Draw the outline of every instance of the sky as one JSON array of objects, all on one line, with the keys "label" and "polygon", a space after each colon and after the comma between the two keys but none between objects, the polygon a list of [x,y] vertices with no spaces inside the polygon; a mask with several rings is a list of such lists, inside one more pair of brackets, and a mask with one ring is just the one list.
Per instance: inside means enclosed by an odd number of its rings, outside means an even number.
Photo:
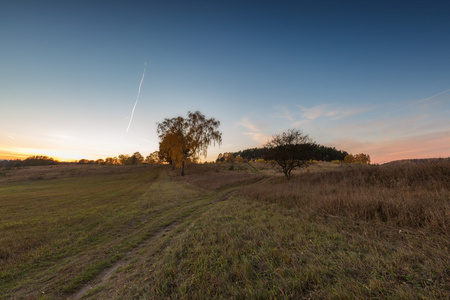
[{"label": "sky", "polygon": [[35,1],[5,0],[0,2],[0,159],[26,158],[31,155],[46,155],[61,160],[97,159],[139,152],[145,156],[158,149],[157,123],[176,116],[186,116],[188,111],[198,111],[221,122],[222,145],[209,147],[207,160],[215,160],[218,154],[262,146],[274,135],[292,128],[299,128],[318,143],[352,153],[368,153],[373,163],[383,163],[400,159],[442,157],[450,157],[450,4],[443,1],[186,1]]}]

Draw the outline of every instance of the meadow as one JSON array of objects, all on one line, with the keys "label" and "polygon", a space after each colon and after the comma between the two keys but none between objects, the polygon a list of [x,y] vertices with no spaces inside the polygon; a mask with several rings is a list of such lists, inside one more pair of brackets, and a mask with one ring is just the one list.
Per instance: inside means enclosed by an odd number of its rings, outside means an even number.
[{"label": "meadow", "polygon": [[2,171],[0,175],[0,298],[5,299],[153,299],[168,298],[197,299],[201,298],[298,299],[345,298],[446,299],[450,292],[450,160],[446,159],[415,162],[400,162],[377,166],[318,163],[295,173],[289,183],[264,163],[190,165],[184,178],[167,166],[122,166],[66,165],[26,168]]}]

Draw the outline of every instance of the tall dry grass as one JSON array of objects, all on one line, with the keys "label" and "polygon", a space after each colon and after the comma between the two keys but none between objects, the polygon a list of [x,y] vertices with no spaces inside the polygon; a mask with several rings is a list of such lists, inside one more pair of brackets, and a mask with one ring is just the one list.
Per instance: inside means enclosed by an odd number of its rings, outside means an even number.
[{"label": "tall dry grass", "polygon": [[256,200],[279,204],[296,211],[300,214],[312,217],[331,217],[341,216],[363,221],[387,223],[405,227],[435,230],[444,233],[450,231],[450,159],[438,159],[414,162],[409,161],[392,163],[384,165],[366,166],[351,165],[335,171],[325,172],[308,172],[299,174],[288,182],[280,178],[272,178],[270,183],[257,184],[243,189],[240,193]]}]

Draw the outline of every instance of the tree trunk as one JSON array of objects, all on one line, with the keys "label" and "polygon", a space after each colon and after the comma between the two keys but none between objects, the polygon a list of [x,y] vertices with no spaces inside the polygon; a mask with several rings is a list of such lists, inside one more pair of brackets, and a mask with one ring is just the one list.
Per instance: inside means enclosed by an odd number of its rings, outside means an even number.
[{"label": "tree trunk", "polygon": [[185,176],[185,163],[183,159],[181,162],[181,176]]}]

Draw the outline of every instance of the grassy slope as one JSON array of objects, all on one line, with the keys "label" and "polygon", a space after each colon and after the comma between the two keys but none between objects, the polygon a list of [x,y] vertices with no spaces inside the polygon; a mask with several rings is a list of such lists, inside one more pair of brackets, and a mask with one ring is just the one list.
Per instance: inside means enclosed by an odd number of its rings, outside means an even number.
[{"label": "grassy slope", "polygon": [[[12,182],[0,187],[0,257],[2,265],[0,295],[28,298],[69,296],[90,280],[99,283],[98,273],[134,249],[139,249],[110,278],[89,292],[85,297],[126,299],[137,298],[202,298],[209,295],[226,298],[327,298],[332,297],[445,298],[450,290],[449,234],[448,228],[450,193],[445,171],[427,185],[398,186],[386,171],[377,171],[366,179],[365,171],[337,170],[330,172],[321,166],[311,167],[311,174],[298,174],[288,185],[276,176],[251,184],[261,178],[256,168],[241,165],[230,172],[228,165],[216,166],[200,166],[190,169],[187,177],[181,178],[172,172],[156,168],[129,169],[125,174],[78,176],[53,180]],[[441,200],[440,215],[428,218],[428,222],[420,224],[421,211],[416,216],[382,213],[384,207],[392,207],[393,202],[412,198],[406,205],[421,208],[417,203],[426,200],[428,206]],[[355,204],[359,199],[366,205],[365,209]],[[379,202],[374,208],[367,204],[375,200]],[[389,183],[380,184],[381,178],[388,178]],[[353,176],[353,180],[341,181],[347,176]],[[169,230],[159,235],[163,227]],[[372,183],[368,178],[379,178]],[[235,187],[244,184],[248,187]]]}]

